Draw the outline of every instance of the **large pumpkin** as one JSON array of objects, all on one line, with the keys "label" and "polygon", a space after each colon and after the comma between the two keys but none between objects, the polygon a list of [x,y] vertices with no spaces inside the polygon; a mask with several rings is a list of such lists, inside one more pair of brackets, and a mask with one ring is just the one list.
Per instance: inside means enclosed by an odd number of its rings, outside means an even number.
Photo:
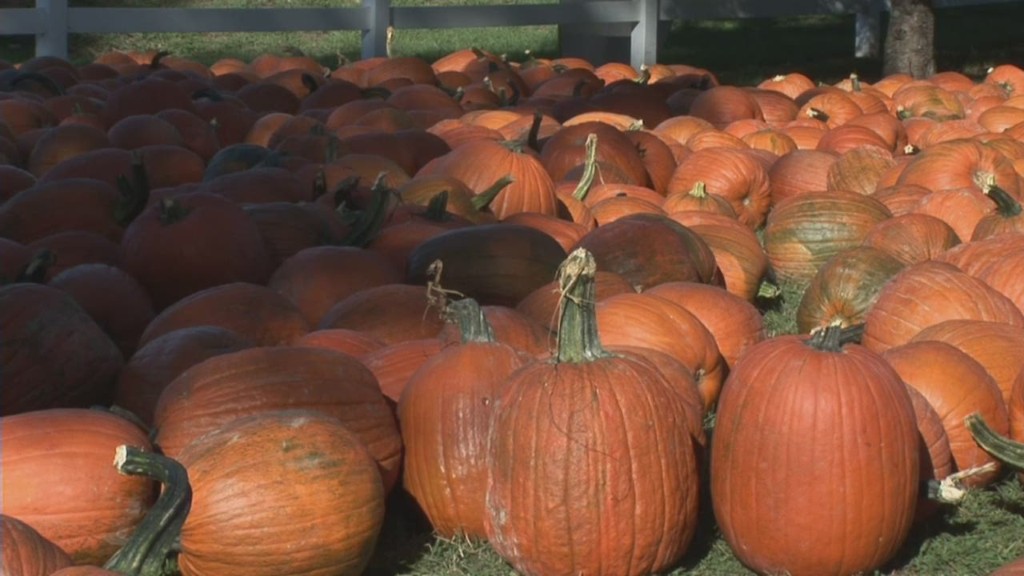
[{"label": "large pumpkin", "polygon": [[183,576],[198,576],[359,575],[368,561],[384,520],[384,489],[375,462],[357,436],[332,417],[307,411],[268,412],[240,419],[192,444],[180,456],[180,462],[186,467],[193,490],[192,508],[181,530],[179,564]]},{"label": "large pumpkin", "polygon": [[79,409],[51,409],[24,413],[0,419],[3,448],[0,459],[4,513],[18,518],[32,526],[42,535],[65,550],[76,563],[102,563],[127,541],[153,499],[154,486],[149,480],[120,476],[111,464],[117,446],[125,444],[148,449],[149,443],[145,433],[127,420],[103,411]]},{"label": "large pumpkin", "polygon": [[902,381],[881,357],[857,344],[840,345],[838,327],[832,326],[811,337],[780,336],[754,346],[733,368],[720,396],[711,450],[711,495],[715,516],[728,544],[743,563],[759,573],[824,576],[866,572],[881,566],[897,552],[910,530],[918,495],[919,439],[913,406]]},{"label": "large pumpkin", "polygon": [[168,456],[177,457],[190,443],[238,418],[262,412],[301,409],[315,410],[339,419],[355,433],[379,463],[386,487],[391,488],[397,479],[401,452],[401,440],[391,412],[372,373],[354,357],[324,349],[293,346],[251,348],[210,358],[185,371],[171,382],[161,395],[154,412],[155,441]]},{"label": "large pumpkin", "polygon": [[507,379],[497,405],[491,433],[491,478],[486,501],[486,530],[492,546],[522,574],[647,574],[668,568],[683,555],[696,529],[698,482],[697,464],[684,400],[653,364],[636,356],[611,354],[603,349],[597,337],[593,285],[596,263],[586,250],[575,250],[563,267],[559,277],[566,292],[557,353],[548,361],[529,364]]},{"label": "large pumpkin", "polygon": [[484,538],[484,504],[487,487],[488,435],[494,402],[505,379],[528,361],[528,357],[509,345],[498,342],[479,305],[470,298],[451,303],[448,309],[461,333],[461,343],[451,345],[427,360],[406,383],[398,404],[398,414],[405,450],[403,461],[403,484],[425,513],[437,533],[445,537],[461,534],[470,537]]}]

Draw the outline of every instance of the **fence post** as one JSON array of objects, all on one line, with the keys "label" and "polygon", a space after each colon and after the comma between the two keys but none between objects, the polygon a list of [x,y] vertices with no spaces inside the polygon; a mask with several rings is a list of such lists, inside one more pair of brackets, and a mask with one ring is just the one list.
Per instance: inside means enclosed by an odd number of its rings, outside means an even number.
[{"label": "fence post", "polygon": [[861,0],[857,5],[855,17],[855,57],[860,58],[875,58],[880,55],[881,43],[881,14],[885,6],[884,0]]},{"label": "fence post", "polygon": [[638,21],[630,33],[630,63],[632,67],[639,71],[642,66],[657,63],[657,51],[659,40],[658,36],[659,20],[659,0],[641,0],[637,1]]},{"label": "fence post", "polygon": [[68,59],[68,0],[36,0],[36,9],[42,12],[46,28],[45,32],[36,35],[35,42],[35,56],[53,56]]},{"label": "fence post", "polygon": [[391,23],[391,0],[362,0],[363,7],[367,9],[369,14],[368,22],[369,28],[362,31],[362,59],[386,55],[388,40],[388,28]]}]

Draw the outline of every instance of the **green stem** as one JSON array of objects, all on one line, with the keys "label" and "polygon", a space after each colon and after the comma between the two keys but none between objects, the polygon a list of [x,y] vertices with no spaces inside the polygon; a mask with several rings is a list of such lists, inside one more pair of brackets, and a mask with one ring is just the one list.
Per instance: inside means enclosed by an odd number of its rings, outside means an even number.
[{"label": "green stem", "polygon": [[1000,435],[988,425],[979,413],[975,412],[967,416],[964,422],[977,444],[997,459],[1018,470],[1024,470],[1024,444],[1011,440]]},{"label": "green stem", "polygon": [[351,219],[351,232],[341,243],[346,246],[365,247],[375,238],[382,228],[388,217],[395,191],[387,186],[384,182],[387,174],[382,172],[377,178],[371,189],[372,194],[370,205],[365,209],[354,214]]},{"label": "green stem", "polygon": [[56,263],[57,257],[51,250],[44,248],[35,253],[31,259],[22,269],[17,276],[15,281],[29,283],[44,284],[46,280],[46,275],[52,266]]},{"label": "green stem", "polygon": [[151,189],[142,155],[136,150],[132,156],[131,177],[122,174],[117,177],[117,183],[120,195],[114,209],[115,220],[121,227],[126,227],[144,210],[148,203]]},{"label": "green stem", "polygon": [[561,295],[561,314],[558,329],[556,362],[580,363],[613,356],[601,346],[598,332],[596,310],[596,295],[595,278],[597,266],[593,255],[584,248],[577,248],[568,257],[559,268],[557,279]]},{"label": "green stem", "polygon": [[539,111],[534,111],[531,126],[527,136],[527,145],[532,149],[539,152],[541,147],[539,141],[539,135],[543,117],[542,113]]},{"label": "green stem", "polygon": [[446,313],[447,319],[458,326],[461,336],[461,343],[492,343],[496,341],[492,326],[488,322],[481,307],[477,301],[471,298],[465,298],[451,302],[448,306]]},{"label": "green stem", "polygon": [[864,326],[863,324],[857,324],[849,326],[844,326],[839,322],[834,322],[831,324],[811,331],[810,336],[806,343],[817,350],[827,352],[839,352],[845,344],[858,343],[862,337]]},{"label": "green stem", "polygon": [[479,194],[475,195],[471,198],[471,204],[476,211],[481,212],[486,210],[501,191],[509,185],[514,182],[514,178],[510,175],[505,175],[499,179],[484,191]]},{"label": "green stem", "polygon": [[172,197],[161,199],[159,206],[159,221],[164,225],[170,225],[181,221],[189,214],[190,210],[180,204],[178,200]]},{"label": "green stem", "polygon": [[438,222],[447,221],[450,217],[448,213],[447,208],[449,197],[449,190],[443,190],[428,200],[423,216],[431,221]]},{"label": "green stem", "polygon": [[1000,187],[994,184],[983,190],[989,198],[996,202],[998,213],[1002,216],[1008,218],[1020,215],[1022,211],[1022,206],[1016,199]]},{"label": "green stem", "polygon": [[105,569],[132,576],[163,576],[170,574],[169,567],[174,562],[170,558],[191,506],[192,493],[185,468],[178,462],[165,456],[139,449],[131,446],[121,445],[116,450],[114,465],[119,472],[126,475],[143,476],[159,481],[163,486],[160,496],[144,517],[127,543],[104,565]]},{"label": "green stem", "polygon": [[579,182],[571,195],[578,200],[583,201],[589,193],[592,187],[597,171],[597,135],[594,133],[589,133],[585,142],[585,154],[584,169]]}]

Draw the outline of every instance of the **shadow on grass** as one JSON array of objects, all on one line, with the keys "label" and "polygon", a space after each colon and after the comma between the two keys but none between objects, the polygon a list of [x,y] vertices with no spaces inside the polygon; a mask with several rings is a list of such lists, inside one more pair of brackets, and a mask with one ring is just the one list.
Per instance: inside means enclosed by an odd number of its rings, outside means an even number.
[{"label": "shadow on grass", "polygon": [[373,556],[364,572],[366,576],[391,576],[407,572],[428,552],[430,547],[436,540],[428,521],[412,498],[400,487],[396,487],[388,497],[386,518]]}]

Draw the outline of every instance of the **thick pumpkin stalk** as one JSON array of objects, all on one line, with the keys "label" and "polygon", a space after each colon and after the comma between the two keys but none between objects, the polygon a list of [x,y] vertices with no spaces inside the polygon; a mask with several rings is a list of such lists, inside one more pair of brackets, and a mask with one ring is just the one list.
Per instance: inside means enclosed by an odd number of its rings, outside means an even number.
[{"label": "thick pumpkin stalk", "polygon": [[559,268],[557,279],[561,296],[560,301],[561,313],[558,331],[556,361],[562,363],[579,363],[614,356],[603,348],[600,342],[597,328],[595,275],[597,270],[596,261],[590,252],[582,248],[577,248],[568,257]]},{"label": "thick pumpkin stalk", "polygon": [[160,496],[138,526],[129,541],[105,564],[104,568],[130,576],[164,576],[175,573],[174,563],[171,557],[181,530],[191,506],[192,493],[184,467],[176,461],[167,457],[130,446],[122,445],[116,449],[114,464],[119,472],[127,475],[144,476],[158,480],[163,486]]},{"label": "thick pumpkin stalk", "polygon": [[990,173],[984,173],[979,175],[975,179],[976,183],[982,191],[996,204],[998,213],[1004,217],[1012,217],[1021,214],[1022,210],[1021,204],[1012,196],[996,184],[995,175]]},{"label": "thick pumpkin stalk", "polygon": [[592,187],[597,171],[596,150],[597,152],[597,135],[594,133],[589,133],[585,142],[585,158],[584,169],[579,182],[571,195],[578,200],[583,201],[586,197]]},{"label": "thick pumpkin stalk", "polygon": [[116,178],[120,196],[114,209],[115,220],[122,226],[127,226],[144,210],[148,203],[150,195],[150,185],[147,172],[141,154],[137,152],[133,152],[130,177],[122,174]]},{"label": "thick pumpkin stalk", "polygon": [[1001,461],[1019,470],[1024,470],[1024,444],[1011,440],[1000,435],[987,424],[979,413],[972,413],[965,418],[965,424],[979,446]]},{"label": "thick pumpkin stalk", "polygon": [[448,303],[446,313],[447,319],[458,326],[463,344],[472,343],[495,343],[495,336],[492,328],[478,302],[470,297]]}]

